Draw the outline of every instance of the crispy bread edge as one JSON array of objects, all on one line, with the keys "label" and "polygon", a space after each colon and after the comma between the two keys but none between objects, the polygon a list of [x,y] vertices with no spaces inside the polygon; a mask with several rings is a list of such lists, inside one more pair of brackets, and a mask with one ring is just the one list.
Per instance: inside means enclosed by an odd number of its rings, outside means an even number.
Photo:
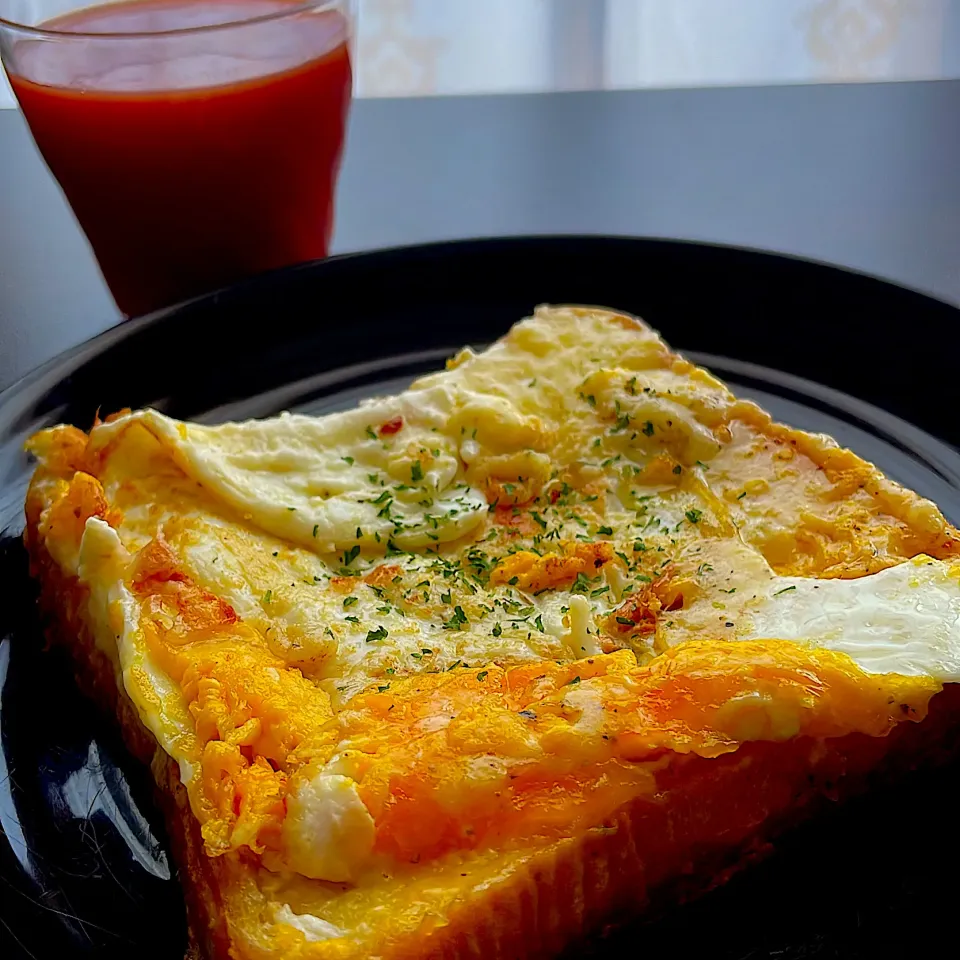
[{"label": "crispy bread edge", "polygon": [[181,782],[179,766],[157,743],[153,736],[142,724],[133,703],[118,684],[111,660],[97,645],[81,614],[86,594],[76,579],[64,575],[37,534],[38,515],[28,517],[24,538],[30,559],[30,574],[40,584],[39,605],[46,641],[69,654],[79,690],[105,713],[114,717],[119,725],[125,746],[139,760],[150,768],[154,782],[154,798],[163,816],[172,854],[185,895],[188,925],[188,944],[184,960],[227,960],[229,943],[218,892],[216,863],[204,855],[200,826],[190,809],[187,791]]}]

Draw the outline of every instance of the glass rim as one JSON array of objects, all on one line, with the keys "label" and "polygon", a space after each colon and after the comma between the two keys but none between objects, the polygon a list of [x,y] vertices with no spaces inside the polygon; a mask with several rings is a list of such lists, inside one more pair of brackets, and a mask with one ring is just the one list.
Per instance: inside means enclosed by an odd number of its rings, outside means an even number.
[{"label": "glass rim", "polygon": [[[107,40],[139,39],[178,36],[211,32],[242,26],[279,20],[295,14],[306,12],[319,12],[325,9],[340,9],[349,8],[351,0],[300,0],[287,4],[281,9],[256,16],[239,18],[216,23],[151,31],[120,32],[63,30],[40,25],[29,25],[10,20],[0,13],[0,29],[7,28],[26,34],[36,39],[65,39],[69,38]],[[93,3],[77,7],[76,12],[121,4],[121,0],[109,0],[105,3]]]}]

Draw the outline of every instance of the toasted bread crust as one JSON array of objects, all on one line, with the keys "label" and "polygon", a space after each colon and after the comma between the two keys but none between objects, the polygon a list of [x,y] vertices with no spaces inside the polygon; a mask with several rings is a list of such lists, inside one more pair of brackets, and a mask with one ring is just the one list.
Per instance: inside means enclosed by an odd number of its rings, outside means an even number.
[{"label": "toasted bread crust", "polygon": [[[432,931],[416,948],[395,954],[410,959],[425,957],[459,960],[466,958],[549,958],[593,935],[607,933],[639,918],[652,919],[721,885],[743,869],[773,853],[778,837],[830,807],[897,779],[915,768],[945,764],[960,755],[960,685],[952,684],[933,699],[928,717],[921,723],[900,723],[886,739],[855,734],[814,747],[815,763],[807,750],[788,751],[788,743],[767,742],[747,745],[738,752],[741,760],[693,758],[678,794],[665,805],[669,812],[664,820],[649,819],[650,806],[642,800],[630,804],[611,820],[611,832],[586,834],[547,856],[537,858],[492,892],[481,905],[473,903],[453,912],[447,925]],[[711,798],[729,790],[757,799],[752,827],[748,810],[741,836],[718,835]],[[701,844],[685,863],[650,851],[649,832],[689,830],[690,821],[699,821],[700,832],[712,840]]]},{"label": "toasted bread crust", "polygon": [[30,560],[30,573],[40,584],[39,605],[47,642],[66,651],[70,658],[80,691],[108,714],[116,718],[126,747],[139,760],[150,768],[155,784],[154,797],[163,817],[185,895],[188,924],[187,960],[227,960],[229,944],[224,918],[220,909],[216,866],[204,855],[199,823],[191,813],[186,789],[181,782],[178,764],[160,748],[153,736],[142,724],[133,704],[117,680],[110,658],[98,647],[82,615],[85,591],[75,578],[65,576],[37,534],[39,515],[38,505],[29,505],[25,538]]}]

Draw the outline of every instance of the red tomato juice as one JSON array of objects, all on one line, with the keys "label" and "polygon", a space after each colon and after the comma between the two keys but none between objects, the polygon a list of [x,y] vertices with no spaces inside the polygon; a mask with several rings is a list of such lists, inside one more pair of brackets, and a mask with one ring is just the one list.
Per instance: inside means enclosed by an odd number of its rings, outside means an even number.
[{"label": "red tomato juice", "polygon": [[135,0],[84,9],[40,26],[70,33],[55,40],[17,39],[7,55],[11,83],[37,143],[90,240],[106,280],[122,312],[134,316],[269,268],[326,256],[332,224],[333,200],[351,88],[347,19],[337,10],[318,11],[293,0]]}]

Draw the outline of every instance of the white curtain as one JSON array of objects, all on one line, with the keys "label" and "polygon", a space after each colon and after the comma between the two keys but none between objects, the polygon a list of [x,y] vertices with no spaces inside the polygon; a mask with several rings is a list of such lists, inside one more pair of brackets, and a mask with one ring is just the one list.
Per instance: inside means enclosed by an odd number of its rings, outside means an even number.
[{"label": "white curtain", "polygon": [[959,62],[958,52],[949,50],[948,17],[960,17],[960,0],[495,0],[359,0],[358,94],[371,96],[526,91],[580,88],[620,88],[868,80],[932,79],[950,75],[947,65]]},{"label": "white curtain", "polygon": [[[357,96],[402,96],[444,94],[529,92],[574,89],[731,85],[830,81],[932,79],[950,77],[960,69],[960,0],[355,0],[358,12],[356,88]],[[0,75],[0,106],[13,104]],[[65,6],[82,6],[85,0],[63,0]]]},{"label": "white curtain", "polygon": [[550,72],[548,40],[552,0],[358,0],[356,92],[358,96],[403,96],[439,93],[510,92],[542,88]]},{"label": "white curtain", "polygon": [[934,79],[943,76],[946,19],[951,5],[959,12],[956,0],[607,0],[605,15],[605,87],[684,86],[862,80]]}]

